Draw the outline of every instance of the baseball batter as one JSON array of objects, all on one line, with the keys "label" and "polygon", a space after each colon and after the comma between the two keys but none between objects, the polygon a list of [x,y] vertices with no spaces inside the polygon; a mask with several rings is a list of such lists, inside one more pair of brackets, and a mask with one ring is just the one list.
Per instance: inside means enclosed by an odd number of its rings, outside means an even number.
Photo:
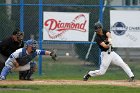
[{"label": "baseball batter", "polygon": [[41,50],[37,49],[37,41],[30,39],[32,40],[28,40],[26,43],[26,46],[23,48],[18,49],[10,55],[10,57],[6,60],[5,65],[6,66],[3,68],[0,76],[0,80],[5,80],[6,78],[6,77],[10,71],[14,69],[14,70],[21,71],[27,71],[28,69],[28,72],[23,75],[23,80],[34,80],[31,77],[33,73],[34,71],[35,73],[36,67],[36,63],[31,61],[33,60],[31,59],[33,59],[38,55],[48,55],[52,56],[53,59],[55,59],[56,55],[54,51],[50,52],[50,51]]},{"label": "baseball batter", "polygon": [[112,63],[116,65],[121,67],[126,73],[129,77],[130,78],[129,81],[134,81],[134,75],[130,68],[129,67],[122,59],[118,54],[113,51],[112,42],[111,35],[110,31],[109,31],[102,29],[103,27],[101,23],[100,22],[96,22],[94,27],[97,34],[96,37],[96,39],[95,39],[97,43],[98,44],[101,51],[101,62],[100,69],[98,70],[93,71],[89,71],[83,78],[84,81],[86,81],[90,78],[89,77],[93,76],[94,78],[94,76],[103,75],[105,74],[111,62]]}]

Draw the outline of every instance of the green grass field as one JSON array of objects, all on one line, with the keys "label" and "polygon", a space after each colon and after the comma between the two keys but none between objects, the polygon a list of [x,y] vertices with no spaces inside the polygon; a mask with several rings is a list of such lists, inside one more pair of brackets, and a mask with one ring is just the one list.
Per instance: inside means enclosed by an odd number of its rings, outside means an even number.
[{"label": "green grass field", "polygon": [[[0,85],[0,93],[138,93],[140,92],[140,88],[138,87],[127,87],[119,86],[101,85],[24,85],[20,84],[22,85]],[[68,59],[70,60],[65,59],[63,63],[62,59],[57,62],[53,62],[49,59],[45,59],[44,58],[42,67],[43,67],[42,75],[40,77],[38,74],[38,72],[37,72],[33,75],[35,79],[58,80],[82,80],[84,74],[89,70],[95,70],[96,68],[95,66],[91,65],[84,65],[84,63],[78,60],[73,60],[75,61]],[[94,78],[90,78],[90,80],[127,80],[128,78],[126,74],[121,68],[114,66],[110,66],[108,70],[105,75],[96,77]],[[135,62],[131,62],[127,64],[131,67],[131,68],[136,76],[136,79],[140,79],[140,67],[139,63]],[[18,77],[17,72],[13,72],[9,74],[7,78],[9,80],[11,79],[18,80]],[[45,61],[46,60],[48,61]]]},{"label": "green grass field", "polygon": [[140,88],[136,88],[124,87],[116,86],[100,85],[85,85],[87,86],[83,85],[33,85],[27,86],[29,85],[24,86],[20,85],[16,86],[18,85],[11,86],[7,85],[8,86],[0,86],[1,90],[0,88],[0,93],[138,93],[140,92]]},{"label": "green grass field", "polygon": [[[44,63],[43,68],[42,75],[40,76],[37,71],[33,76],[38,79],[60,79],[75,80],[81,80],[86,72],[90,70],[94,70],[97,69],[93,66],[78,65],[74,65],[59,63]],[[92,78],[90,79],[97,80],[123,80],[128,79],[128,78],[125,72],[120,68],[115,66],[110,66],[105,75]],[[7,79],[11,78],[9,79],[18,79],[18,77],[17,72],[13,72],[9,74],[7,78]],[[138,66],[137,69],[135,66],[135,68],[131,66],[134,71],[134,72],[137,77],[138,80],[139,78],[139,70]]]}]

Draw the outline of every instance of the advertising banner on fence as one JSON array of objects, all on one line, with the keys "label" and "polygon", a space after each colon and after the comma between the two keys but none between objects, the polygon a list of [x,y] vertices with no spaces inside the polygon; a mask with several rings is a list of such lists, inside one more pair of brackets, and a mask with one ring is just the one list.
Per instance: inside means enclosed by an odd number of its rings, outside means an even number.
[{"label": "advertising banner on fence", "polygon": [[112,36],[113,43],[114,47],[131,48],[129,47],[139,48],[140,46],[140,19],[139,21],[140,17],[140,11],[131,11],[125,10],[127,11],[121,10],[111,10],[110,13],[110,28]]},{"label": "advertising banner on fence", "polygon": [[89,29],[89,13],[81,13],[65,12],[43,12],[43,40],[51,40],[68,41],[88,41]]}]

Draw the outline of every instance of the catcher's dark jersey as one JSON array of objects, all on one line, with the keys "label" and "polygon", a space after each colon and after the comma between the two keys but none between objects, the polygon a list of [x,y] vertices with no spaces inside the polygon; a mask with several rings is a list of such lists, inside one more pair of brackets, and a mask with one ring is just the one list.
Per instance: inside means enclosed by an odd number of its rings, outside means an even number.
[{"label": "catcher's dark jersey", "polygon": [[109,44],[108,39],[106,35],[107,32],[111,32],[103,29],[102,32],[103,30],[103,35],[101,36],[97,34],[95,40],[99,46],[99,47],[101,50],[102,51],[107,51],[108,49],[109,48],[105,48],[100,45],[102,42],[105,42],[105,44]]},{"label": "catcher's dark jersey", "polygon": [[11,37],[13,36],[9,37],[0,42],[0,53],[5,56],[7,57],[11,56],[9,55],[11,54],[16,50],[20,48],[24,47],[24,42],[23,41],[19,43],[20,42],[13,41],[15,40]]}]

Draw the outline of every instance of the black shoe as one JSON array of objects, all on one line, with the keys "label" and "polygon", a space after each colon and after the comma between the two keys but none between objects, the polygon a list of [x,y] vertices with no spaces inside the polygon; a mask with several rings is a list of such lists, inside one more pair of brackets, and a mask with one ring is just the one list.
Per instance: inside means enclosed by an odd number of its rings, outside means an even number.
[{"label": "black shoe", "polygon": [[31,77],[29,78],[19,78],[19,80],[23,80],[32,81],[35,79]]},{"label": "black shoe", "polygon": [[88,74],[87,74],[83,77],[83,81],[87,81],[91,76]]},{"label": "black shoe", "polygon": [[134,76],[130,78],[129,81],[130,82],[134,82],[135,81],[134,77],[135,78]]},{"label": "black shoe", "polygon": [[28,81],[33,81],[35,79],[32,77],[28,77],[24,79]]},{"label": "black shoe", "polygon": [[19,79],[20,80],[25,80],[25,77],[20,76]]}]

